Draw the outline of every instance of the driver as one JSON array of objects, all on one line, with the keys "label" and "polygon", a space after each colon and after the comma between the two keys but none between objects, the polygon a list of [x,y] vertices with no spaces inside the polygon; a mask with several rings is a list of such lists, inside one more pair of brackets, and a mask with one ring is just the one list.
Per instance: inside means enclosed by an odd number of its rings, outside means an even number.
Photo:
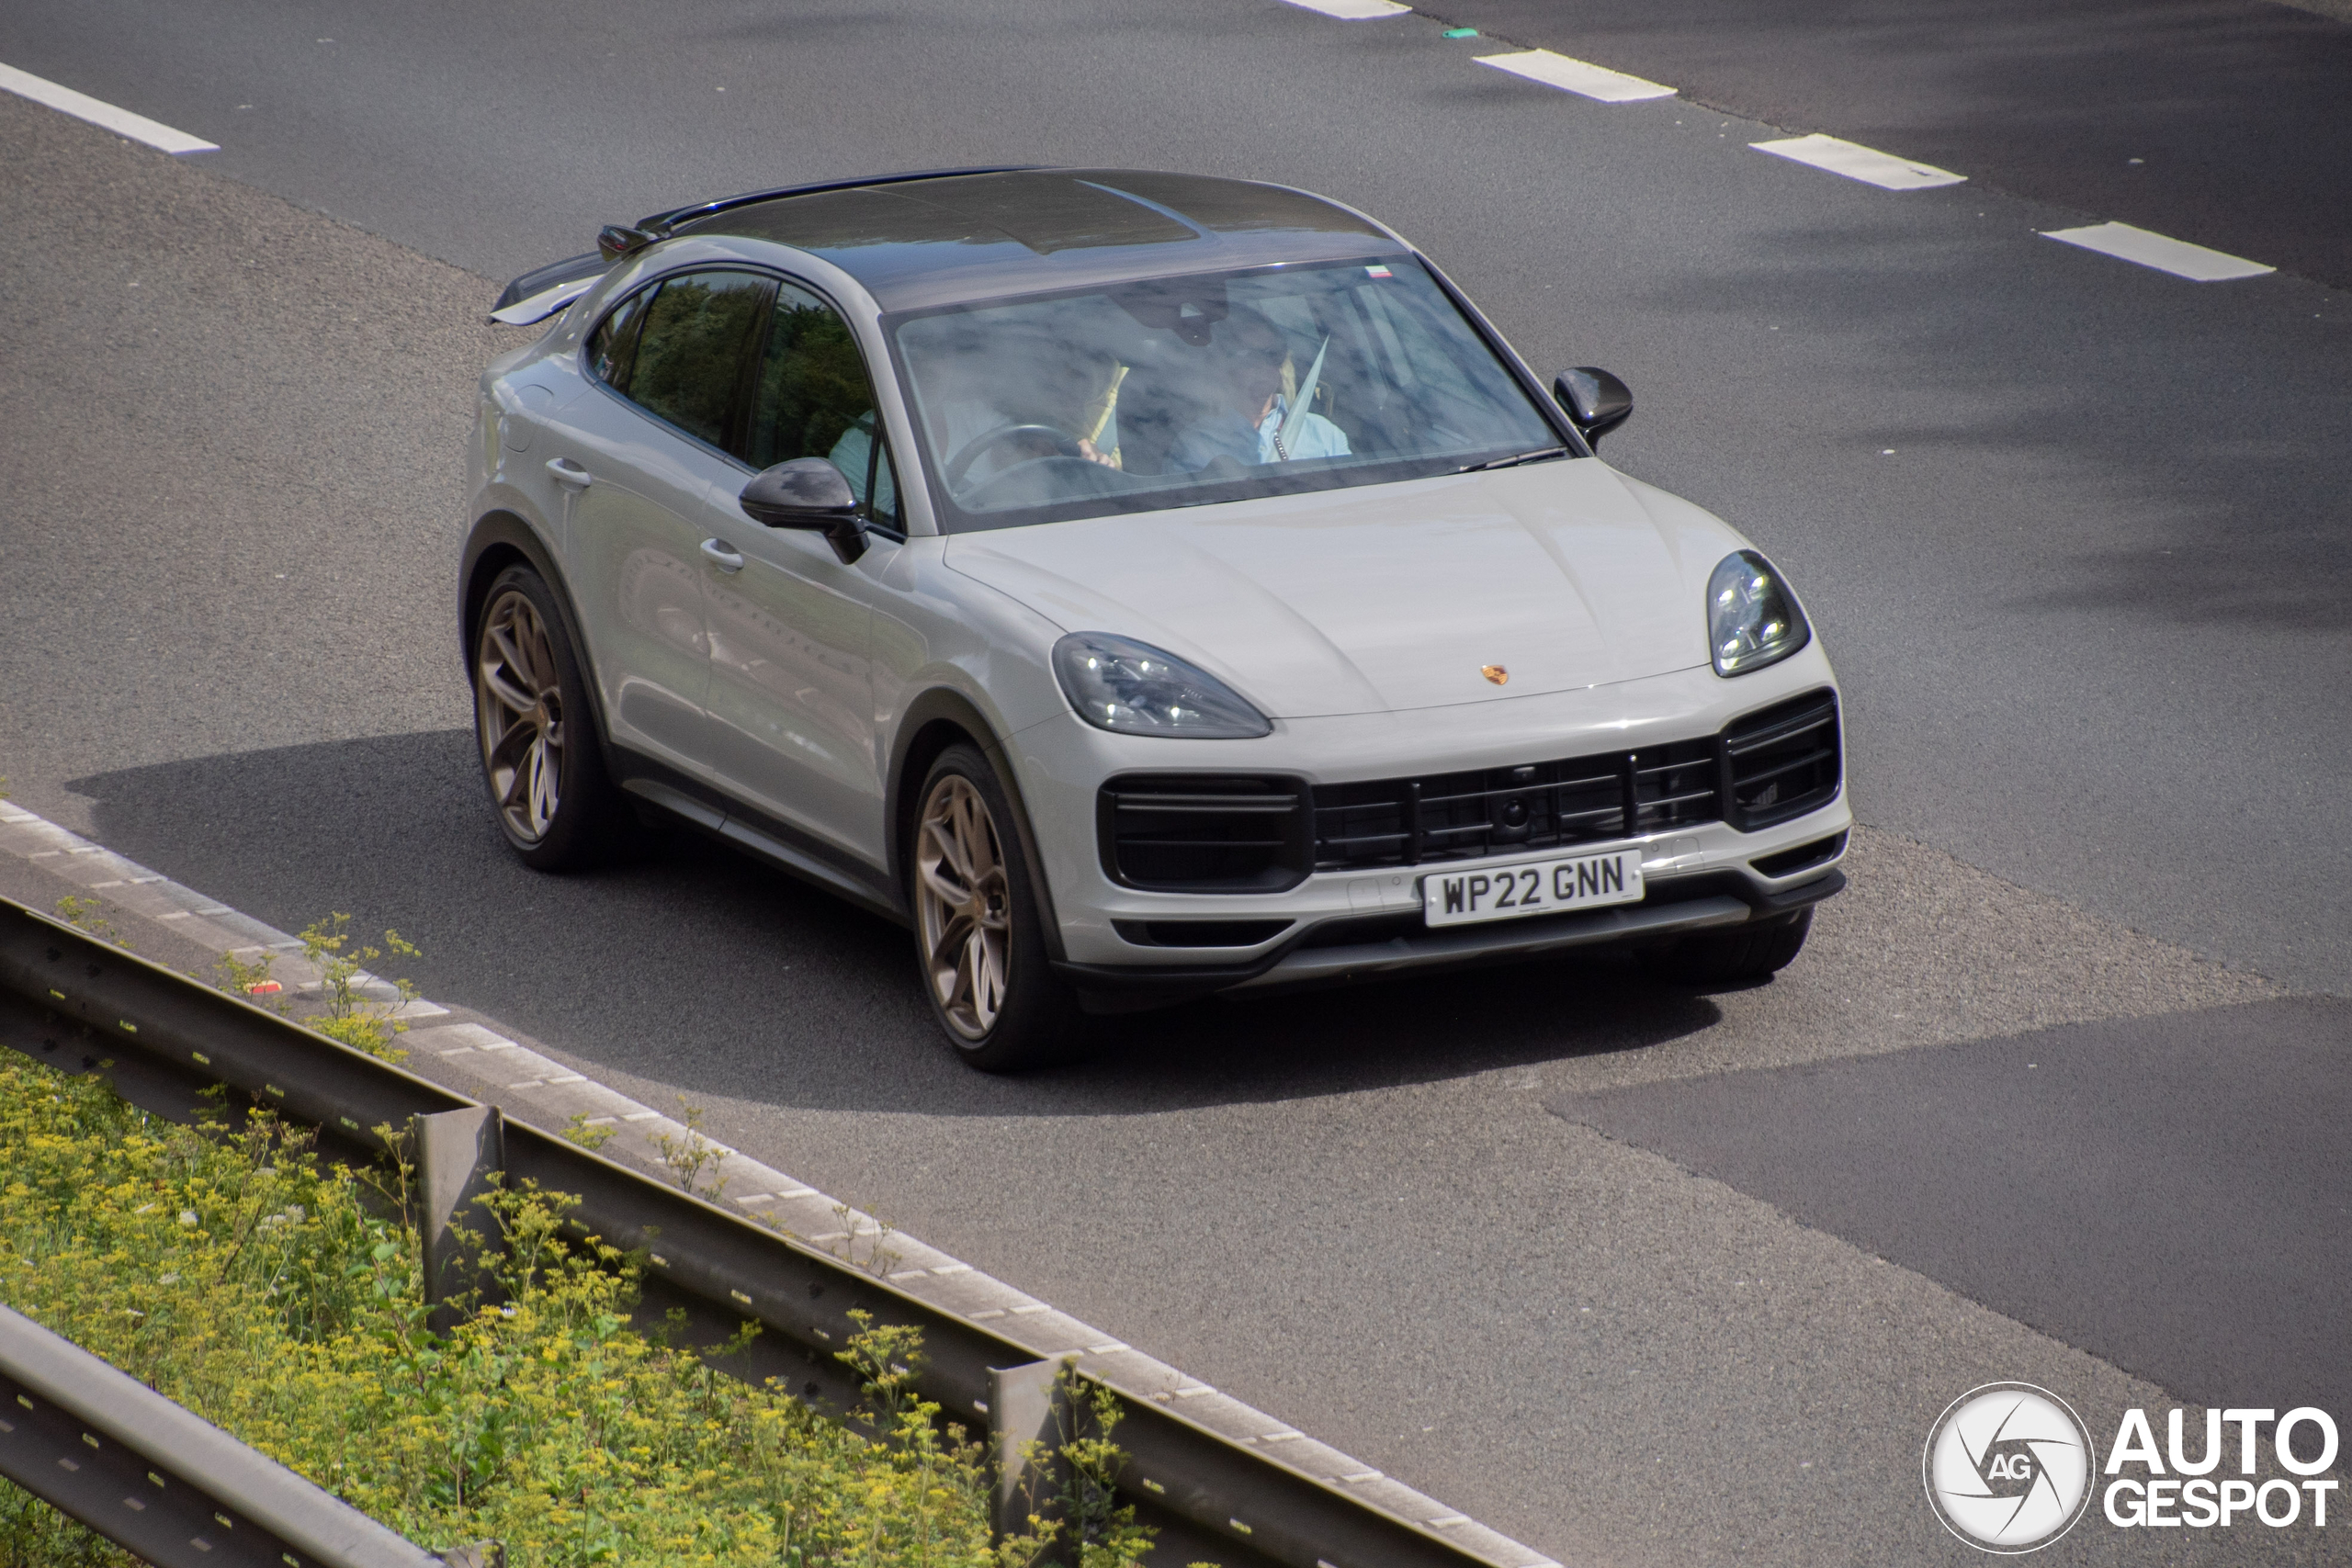
[{"label": "driver", "polygon": [[[1237,308],[1214,329],[1213,348],[1218,361],[1206,372],[1215,385],[1216,412],[1178,438],[1168,457],[1170,469],[1195,472],[1224,457],[1247,467],[1351,454],[1348,435],[1333,422],[1304,406],[1290,385],[1295,373],[1287,337],[1258,311]],[[1303,397],[1310,400],[1323,364],[1319,351]]]},{"label": "driver", "polygon": [[1116,415],[1117,393],[1127,367],[1109,354],[1065,343],[1040,344],[1027,362],[1001,370],[999,381],[985,394],[967,399],[948,411],[951,430],[959,424],[973,429],[962,441],[961,449],[975,452],[969,478],[981,481],[1026,462],[1057,456],[1076,457],[1108,467],[1121,468]]}]

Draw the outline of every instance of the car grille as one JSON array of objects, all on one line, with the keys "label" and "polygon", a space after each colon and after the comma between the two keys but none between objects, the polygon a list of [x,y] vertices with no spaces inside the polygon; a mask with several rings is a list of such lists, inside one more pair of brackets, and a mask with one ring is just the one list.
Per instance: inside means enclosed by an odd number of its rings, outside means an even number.
[{"label": "car grille", "polygon": [[1118,883],[1142,889],[1194,892],[1271,892],[1294,886],[1306,876],[1306,814],[1300,783],[1294,779],[1178,775],[1118,777],[1103,786],[1098,798],[1098,836],[1106,872]]},{"label": "car grille", "polygon": [[1837,697],[1824,690],[1742,718],[1714,737],[1563,760],[1425,776],[1306,787],[1301,780],[1278,777],[1180,775],[1120,777],[1103,785],[1099,797],[1098,835],[1106,873],[1124,886],[1160,892],[1273,892],[1297,885],[1309,872],[1427,864],[1627,839],[1720,819],[1748,832],[1801,816],[1834,799],[1841,784]]},{"label": "car grille", "polygon": [[1322,786],[1312,791],[1315,867],[1326,871],[1430,863],[1629,838],[1719,819],[1750,831],[1816,808],[1837,795],[1839,782],[1836,695],[1823,691],[1743,719],[1717,737],[1558,761],[1471,772]]},{"label": "car grille", "polygon": [[1717,745],[1713,739],[1555,761],[1415,778],[1324,786],[1314,791],[1317,869],[1348,869],[1453,861],[1629,837],[1719,818]]}]

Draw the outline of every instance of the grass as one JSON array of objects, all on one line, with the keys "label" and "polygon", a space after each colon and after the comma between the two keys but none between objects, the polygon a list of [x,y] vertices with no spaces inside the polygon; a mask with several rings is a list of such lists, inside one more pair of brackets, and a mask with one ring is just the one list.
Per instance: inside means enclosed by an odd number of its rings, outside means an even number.
[{"label": "grass", "polygon": [[[418,1247],[399,1176],[323,1162],[300,1132],[258,1111],[189,1129],[130,1109],[98,1079],[70,1077],[0,1051],[0,1298],[429,1549],[495,1538],[514,1564],[752,1564],[1019,1568],[1046,1562],[1120,1568],[1146,1551],[1150,1536],[1112,1506],[1106,1482],[1120,1460],[1102,1427],[1066,1447],[1074,1477],[1069,1526],[1036,1520],[1024,1537],[990,1544],[981,1450],[911,1392],[922,1348],[910,1330],[868,1330],[843,1357],[864,1375],[876,1441],[829,1421],[774,1386],[755,1388],[714,1371],[636,1317],[637,1275],[627,1257],[566,1233],[567,1198],[535,1190],[492,1195],[480,1221],[503,1235],[503,1307],[482,1307],[444,1338],[426,1331]],[[133,1560],[15,1487],[0,1483],[0,1562],[28,1568],[130,1564]]]}]

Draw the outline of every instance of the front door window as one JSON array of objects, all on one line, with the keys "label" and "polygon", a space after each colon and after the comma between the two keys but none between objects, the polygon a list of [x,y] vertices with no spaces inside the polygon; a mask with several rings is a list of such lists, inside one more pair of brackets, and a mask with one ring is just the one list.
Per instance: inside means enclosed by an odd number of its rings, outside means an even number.
[{"label": "front door window", "polygon": [[889,478],[888,457],[875,438],[878,422],[874,394],[862,357],[846,322],[830,305],[787,283],[780,288],[755,383],[747,458],[756,469],[806,456],[828,458],[842,471],[860,502],[874,502],[877,520],[896,525],[896,487]]}]

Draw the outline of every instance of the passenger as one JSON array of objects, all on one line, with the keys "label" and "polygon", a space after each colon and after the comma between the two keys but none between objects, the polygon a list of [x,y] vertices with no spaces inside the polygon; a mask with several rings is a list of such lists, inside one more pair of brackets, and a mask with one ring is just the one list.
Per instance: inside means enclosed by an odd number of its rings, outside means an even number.
[{"label": "passenger", "polygon": [[1295,374],[1287,338],[1272,322],[1255,311],[1237,309],[1215,329],[1213,352],[1222,360],[1208,375],[1222,378],[1223,404],[1210,419],[1182,434],[1170,451],[1169,467],[1177,471],[1197,471],[1224,457],[1247,467],[1351,454],[1348,434],[1331,421],[1306,409],[1293,418],[1293,392],[1287,385]]}]

